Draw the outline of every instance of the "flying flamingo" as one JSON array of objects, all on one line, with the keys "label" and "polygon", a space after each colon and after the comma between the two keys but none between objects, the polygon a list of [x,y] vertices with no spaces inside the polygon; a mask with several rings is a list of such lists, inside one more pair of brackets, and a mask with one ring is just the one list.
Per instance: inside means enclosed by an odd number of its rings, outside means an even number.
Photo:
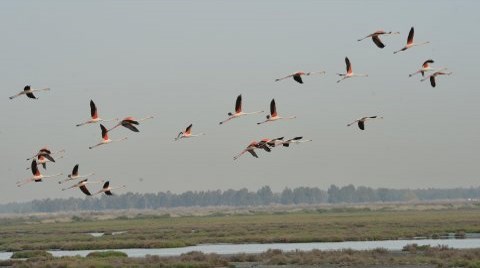
[{"label": "flying flamingo", "polygon": [[407,40],[407,42],[406,46],[399,50],[392,52],[395,54],[401,51],[404,51],[415,46],[419,46],[430,43],[429,41],[424,42],[422,43],[418,43],[418,44],[413,42],[414,34],[414,27],[411,27]]},{"label": "flying flamingo", "polygon": [[450,75],[453,73],[451,72],[445,72],[443,71],[447,69],[445,67],[444,69],[437,71],[430,75],[420,80],[422,81],[422,82],[428,79],[429,79],[432,87],[436,87],[436,84],[435,77],[441,75]]},{"label": "flying flamingo", "polygon": [[259,125],[267,122],[270,122],[282,119],[295,119],[296,117],[297,116],[282,117],[277,114],[275,101],[273,98],[270,104],[270,115],[267,115],[266,118],[268,118],[264,121],[256,123]]},{"label": "flying flamingo", "polygon": [[109,181],[106,181],[104,185],[103,184],[103,188],[94,194],[95,195],[102,193],[102,192],[106,194],[107,195],[113,195],[112,190],[124,188],[127,186],[125,185],[123,185],[119,187],[113,188],[109,186]]},{"label": "flying flamingo", "polygon": [[61,184],[68,181],[74,180],[80,178],[87,178],[95,174],[96,173],[90,173],[86,175],[80,175],[78,174],[79,164],[76,164],[73,169],[71,174],[68,175],[68,179],[62,180],[64,181],[60,181],[57,183]]},{"label": "flying flamingo", "polygon": [[104,120],[106,119],[100,119],[102,118],[98,117],[98,112],[95,103],[92,101],[94,100],[90,100],[91,118],[91,119],[83,123],[81,123],[76,125],[77,127],[82,126],[86,124],[90,124],[100,122],[117,121],[118,119],[119,118]]},{"label": "flying flamingo", "polygon": [[17,97],[22,95],[26,95],[28,98],[37,99],[38,99],[33,93],[33,92],[44,91],[49,91],[50,89],[51,88],[35,89],[31,88],[31,86],[30,85],[26,85],[24,88],[24,90],[13,96],[12,96],[8,98],[13,99]]},{"label": "flying flamingo", "polygon": [[60,173],[55,175],[46,176],[42,175],[41,174],[37,166],[37,164],[36,160],[33,160],[31,164],[31,170],[33,175],[34,176],[30,178],[23,181],[17,181],[17,187],[20,187],[25,184],[32,182],[40,182],[44,179],[46,178],[50,178],[57,177],[62,175],[64,174]]},{"label": "flying flamingo", "polygon": [[222,124],[227,122],[235,118],[237,118],[246,115],[262,113],[265,111],[261,111],[249,112],[247,113],[242,111],[242,95],[238,95],[236,100],[235,107],[235,112],[233,113],[229,112],[228,115],[230,117],[218,124]]},{"label": "flying flamingo", "polygon": [[183,131],[179,133],[175,140],[176,141],[183,138],[188,138],[201,136],[206,134],[204,133],[197,134],[195,135],[191,134],[191,129],[193,125],[194,124],[190,124],[186,129],[183,133]]},{"label": "flying flamingo", "polygon": [[425,72],[432,71],[436,69],[432,67],[429,65],[435,62],[431,59],[427,59],[422,65],[421,69],[420,69],[415,72],[411,74],[409,74],[409,77],[411,77],[419,73],[423,76],[425,75]]},{"label": "flying flamingo", "polygon": [[303,81],[301,76],[308,76],[314,74],[325,74],[325,71],[312,72],[308,72],[306,73],[302,71],[299,71],[281,78],[275,79],[275,82],[277,82],[291,77],[297,82],[301,84],[303,84]]},{"label": "flying flamingo", "polygon": [[62,191],[63,191],[74,188],[78,187],[85,195],[90,196],[91,196],[91,194],[87,188],[86,185],[89,184],[103,183],[104,182],[103,180],[99,181],[88,181],[88,179],[83,179],[83,180],[67,188],[63,188]]},{"label": "flying flamingo", "polygon": [[367,120],[374,119],[383,119],[383,117],[373,116],[369,116],[367,117],[363,117],[359,119],[354,121],[354,122],[347,124],[347,126],[350,126],[354,124],[355,123],[357,123],[359,128],[362,130],[366,129],[365,128],[365,123]]},{"label": "flying flamingo", "polygon": [[249,152],[253,157],[258,158],[258,156],[254,150],[258,148],[259,148],[260,144],[255,141],[252,141],[244,150],[233,158],[235,160],[237,159],[244,154],[244,153]]},{"label": "flying flamingo", "polygon": [[384,48],[385,46],[382,42],[380,38],[381,35],[388,35],[399,34],[399,32],[395,32],[389,31],[391,32],[386,32],[382,30],[379,30],[375,32],[366,36],[366,37],[359,39],[356,41],[361,41],[367,38],[371,37],[376,46],[380,48]]},{"label": "flying flamingo", "polygon": [[[55,163],[55,161],[50,155],[50,158],[45,157],[48,155],[43,155],[41,154],[37,156],[37,165],[42,165],[43,169],[45,169],[46,171],[47,165],[46,167],[47,162]],[[58,158],[56,159],[62,159],[63,157],[63,155]],[[29,170],[30,168],[31,167],[27,167],[26,170]]]},{"label": "flying flamingo", "polygon": [[336,82],[338,83],[348,78],[357,77],[368,77],[368,74],[359,74],[353,73],[351,64],[347,56],[345,59],[347,73],[345,74],[336,73],[338,74],[337,75],[342,77],[341,79]]},{"label": "flying flamingo", "polygon": [[303,140],[303,137],[301,136],[297,137],[295,137],[291,139],[285,141],[281,143],[284,147],[289,147],[291,143],[292,144],[297,144],[309,142],[313,141],[311,140]]},{"label": "flying flamingo", "polygon": [[137,120],[133,117],[127,117],[123,119],[123,120],[112,128],[108,130],[109,132],[118,127],[119,126],[124,126],[124,127],[129,129],[134,132],[139,132],[139,130],[133,125],[139,125],[139,122],[143,122],[142,121],[154,118],[153,116],[148,116],[150,117],[147,117]]},{"label": "flying flamingo", "polygon": [[101,124],[100,125],[102,132],[102,138],[101,142],[93,146],[90,146],[89,149],[92,149],[98,146],[106,144],[113,142],[115,142],[122,141],[127,139],[127,137],[121,138],[122,139],[113,140],[109,139],[108,134],[108,132],[106,128]]},{"label": "flying flamingo", "polygon": [[63,149],[52,153],[47,147],[42,147],[37,154],[33,155],[33,156],[26,159],[28,161],[33,159],[39,156],[40,155],[42,155],[49,159],[50,161],[55,162],[55,161],[51,155],[62,152],[65,152],[65,150]]}]

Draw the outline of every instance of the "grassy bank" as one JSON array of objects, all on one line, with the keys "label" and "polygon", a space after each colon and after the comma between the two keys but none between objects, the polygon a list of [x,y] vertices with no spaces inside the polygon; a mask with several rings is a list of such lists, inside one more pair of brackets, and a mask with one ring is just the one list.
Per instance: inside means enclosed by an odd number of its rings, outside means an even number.
[{"label": "grassy bank", "polygon": [[341,251],[322,251],[316,250],[305,252],[300,251],[292,252],[283,252],[279,250],[270,250],[262,254],[225,256],[195,252],[184,254],[178,257],[166,257],[150,256],[143,258],[114,257],[115,253],[110,256],[69,257],[55,258],[50,257],[40,258],[33,258],[23,261],[12,260],[0,262],[0,266],[27,267],[116,267],[124,266],[133,267],[260,267],[269,267],[282,265],[284,267],[324,266],[329,267],[383,267],[387,266],[392,267],[463,267],[476,268],[480,267],[480,249],[470,250],[456,250],[443,247],[419,247],[411,246],[403,252],[390,252],[383,249],[364,251],[345,250]]},{"label": "grassy bank", "polygon": [[[12,251],[46,249],[61,249],[65,250],[86,249],[147,248],[179,247],[204,243],[242,243],[301,242],[352,241],[365,240],[382,240],[426,236],[433,237],[449,233],[480,233],[480,211],[475,208],[456,209],[386,211],[378,210],[372,211],[368,209],[316,210],[289,212],[264,212],[244,214],[224,214],[218,213],[206,216],[193,216],[171,217],[167,215],[141,215],[131,218],[121,216],[114,219],[103,220],[83,218],[75,216],[67,220],[51,218],[47,221],[33,218],[0,219],[0,250]],[[96,237],[86,234],[92,232],[106,232],[104,236]],[[127,233],[112,235],[110,234],[123,231]]]}]

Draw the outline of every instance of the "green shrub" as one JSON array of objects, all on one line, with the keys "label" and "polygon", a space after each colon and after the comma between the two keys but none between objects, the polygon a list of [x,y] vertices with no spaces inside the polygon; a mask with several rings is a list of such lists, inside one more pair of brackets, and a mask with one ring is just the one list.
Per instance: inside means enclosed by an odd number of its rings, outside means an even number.
[{"label": "green shrub", "polygon": [[126,253],[117,251],[99,251],[97,252],[92,252],[87,255],[87,257],[92,258],[100,258],[117,257],[128,257],[128,255]]}]

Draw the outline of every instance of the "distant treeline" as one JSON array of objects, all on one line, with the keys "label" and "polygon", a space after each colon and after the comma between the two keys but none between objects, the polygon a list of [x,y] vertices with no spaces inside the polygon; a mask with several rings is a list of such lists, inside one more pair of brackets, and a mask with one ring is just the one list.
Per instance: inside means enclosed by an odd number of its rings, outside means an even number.
[{"label": "distant treeline", "polygon": [[239,190],[189,191],[179,194],[169,192],[149,193],[141,194],[132,192],[114,196],[103,196],[99,198],[88,197],[84,198],[52,199],[35,200],[23,203],[16,203],[0,204],[0,213],[53,212],[91,210],[96,211],[118,209],[150,209],[199,206],[254,206],[274,204],[290,205],[295,204],[319,204],[385,202],[422,201],[457,199],[480,199],[480,187],[472,188],[436,189],[432,188],[426,189],[394,189],[380,188],[376,189],[362,186],[356,187],[352,185],[341,187],[332,184],[327,191],[314,187],[285,188],[281,193],[273,193],[269,186],[264,186],[255,192],[249,191],[245,188]]}]

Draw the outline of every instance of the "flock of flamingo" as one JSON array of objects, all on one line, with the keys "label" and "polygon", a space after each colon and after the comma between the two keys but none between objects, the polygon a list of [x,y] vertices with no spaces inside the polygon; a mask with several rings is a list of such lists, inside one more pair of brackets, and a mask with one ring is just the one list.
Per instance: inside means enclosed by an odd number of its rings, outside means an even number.
[{"label": "flock of flamingo", "polygon": [[[114,142],[119,142],[129,138],[125,137],[118,139],[110,139],[109,134],[118,127],[122,126],[134,132],[139,132],[138,127],[142,121],[154,118],[151,116],[136,120],[134,117],[127,117],[121,120],[117,118],[109,119],[103,119],[99,117],[97,108],[92,99],[90,105],[91,118],[85,122],[75,125],[78,127],[90,124],[100,124],[101,134],[102,139],[98,143],[88,148],[91,149]],[[65,150],[61,150],[54,152],[45,147],[41,149],[33,156],[27,159],[27,161],[32,160],[30,167],[33,176],[25,180],[16,182],[18,187],[31,182],[42,182],[44,179],[58,177],[64,175],[61,173],[47,176],[41,174],[38,165],[46,169],[47,163],[55,163],[54,155],[58,155],[65,152]],[[236,160],[248,151],[253,157],[258,158],[256,150],[262,150],[269,152],[276,147],[288,147],[292,144],[298,144],[311,141],[300,136],[288,139],[282,137],[270,139],[266,138],[259,141],[253,141],[243,150],[232,159]],[[107,195],[112,195],[112,190],[127,187],[124,185],[112,189],[109,181],[89,181],[88,177],[95,175],[91,173],[84,175],[79,175],[78,170],[80,165],[76,164],[73,169],[72,173],[67,176],[68,178],[57,182],[61,184],[81,179],[78,182],[62,190],[78,188],[87,196],[91,196],[93,194],[87,189],[87,184],[91,184],[104,183],[102,188],[93,195],[104,193]],[[436,77],[449,75],[453,72],[446,72],[447,68],[435,68],[430,65],[434,63],[433,59],[428,59],[422,65],[420,69],[410,74],[409,77],[413,77],[417,74],[421,74],[423,78],[420,81],[430,80],[431,87],[436,87]],[[261,110],[250,112],[244,112],[242,108],[242,95],[238,95],[236,99],[234,112],[228,112],[228,118],[218,123],[222,125],[234,119],[249,115],[260,114],[265,112]],[[265,120],[257,123],[258,125],[275,121],[295,119],[297,116],[280,116],[277,112],[276,99],[272,99],[270,103],[270,111]],[[380,30],[357,40],[360,41],[370,38],[377,47],[383,49],[385,46],[380,37],[383,36],[401,34],[398,32],[387,32]],[[337,83],[350,78],[359,77],[368,77],[368,74],[353,73],[352,65],[348,57],[345,58],[346,69],[346,73],[336,73],[340,78]],[[325,71],[309,72],[298,71],[284,77],[276,79],[276,82],[291,78],[298,83],[303,84],[302,76],[318,75],[327,73]],[[414,43],[414,28],[411,26],[408,36],[406,45],[402,48],[393,52],[395,54],[413,48],[413,47],[427,44],[430,42]],[[24,90],[9,98],[12,99],[24,95],[32,99],[38,99],[33,93],[44,91],[49,91],[50,88],[35,89],[28,85],[23,88]],[[192,123],[185,130],[180,132],[174,139],[176,141],[187,138],[199,137],[206,134],[204,133],[192,134]],[[374,116],[365,116],[346,125],[349,126],[356,124],[360,130],[365,130],[365,124],[367,120],[378,119],[384,118],[375,114]],[[102,123],[113,121],[120,121],[108,130]],[[64,158],[61,154],[57,159]],[[433,72],[427,76],[427,72]]]}]

